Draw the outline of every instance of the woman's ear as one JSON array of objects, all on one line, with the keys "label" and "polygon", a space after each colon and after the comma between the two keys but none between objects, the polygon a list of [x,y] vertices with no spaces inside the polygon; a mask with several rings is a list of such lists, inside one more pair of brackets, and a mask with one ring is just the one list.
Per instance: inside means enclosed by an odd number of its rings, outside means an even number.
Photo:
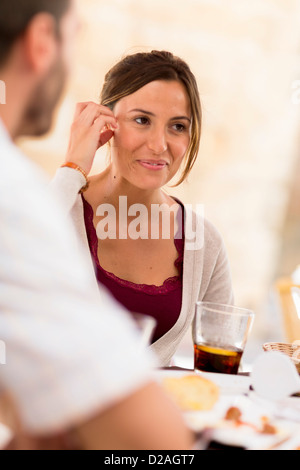
[{"label": "woman's ear", "polygon": [[113,131],[110,129],[105,129],[100,135],[99,143],[99,147],[101,147],[110,141],[114,135],[114,131]]},{"label": "woman's ear", "polygon": [[52,15],[47,13],[41,13],[34,16],[26,30],[23,37],[24,56],[28,66],[37,74],[41,76],[45,75],[57,59],[58,50],[57,27],[56,21]]}]

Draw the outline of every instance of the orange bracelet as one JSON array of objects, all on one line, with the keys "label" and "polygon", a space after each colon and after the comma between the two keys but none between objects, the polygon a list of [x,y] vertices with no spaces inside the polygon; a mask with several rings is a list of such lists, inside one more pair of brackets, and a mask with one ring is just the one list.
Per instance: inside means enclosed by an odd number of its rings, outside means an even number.
[{"label": "orange bracelet", "polygon": [[78,171],[85,177],[86,181],[86,185],[84,187],[83,186],[79,192],[80,193],[82,193],[87,190],[89,186],[89,182],[88,177],[86,173],[82,168],[75,164],[71,162],[67,162],[61,166],[61,168],[66,167],[71,168]]}]

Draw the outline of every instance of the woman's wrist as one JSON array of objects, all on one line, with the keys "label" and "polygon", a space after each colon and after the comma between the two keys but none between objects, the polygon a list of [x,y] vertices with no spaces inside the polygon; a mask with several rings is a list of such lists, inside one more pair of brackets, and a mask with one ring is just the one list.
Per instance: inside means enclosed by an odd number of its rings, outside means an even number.
[{"label": "woman's wrist", "polygon": [[61,168],[67,167],[75,170],[81,173],[85,179],[86,183],[81,189],[79,192],[82,193],[88,189],[89,185],[88,175],[87,174],[85,170],[80,166],[73,162],[67,162],[62,165],[61,164]]},{"label": "woman's wrist", "polygon": [[70,162],[76,165],[83,170],[86,176],[88,176],[91,170],[92,164],[92,160],[90,163],[88,159],[80,158],[76,158],[76,156],[75,154],[72,158],[72,155],[66,155],[64,164],[66,164]]}]

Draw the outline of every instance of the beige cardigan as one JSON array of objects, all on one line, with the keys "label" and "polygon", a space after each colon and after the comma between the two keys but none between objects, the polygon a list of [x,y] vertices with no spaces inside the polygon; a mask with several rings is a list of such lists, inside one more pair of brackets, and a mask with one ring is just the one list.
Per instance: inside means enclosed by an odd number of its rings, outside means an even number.
[{"label": "beige cardigan", "polygon": [[[181,313],[175,325],[162,337],[154,343],[151,347],[155,352],[162,366],[168,366],[180,342],[191,325],[194,315],[196,301],[208,301],[229,304],[233,304],[233,296],[231,279],[228,260],[224,244],[220,235],[213,225],[193,212],[193,229],[197,228],[195,216],[203,232],[203,246],[192,250],[186,246],[189,241],[185,240],[183,275],[183,292]],[[51,184],[52,190],[71,218],[76,230],[80,242],[84,247],[91,262],[91,269],[94,269],[89,249],[84,220],[82,199],[78,192],[85,184],[85,178],[78,171],[65,167],[58,170]]]}]

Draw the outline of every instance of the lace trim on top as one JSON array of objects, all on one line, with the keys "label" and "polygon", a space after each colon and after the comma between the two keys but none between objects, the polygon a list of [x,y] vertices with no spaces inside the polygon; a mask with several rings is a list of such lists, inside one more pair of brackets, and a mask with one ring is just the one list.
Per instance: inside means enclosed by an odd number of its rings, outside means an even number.
[{"label": "lace trim on top", "polygon": [[[90,249],[96,266],[106,277],[111,279],[121,286],[152,295],[166,294],[181,286],[183,269],[184,235],[184,231],[182,228],[182,238],[174,238],[174,244],[178,253],[178,257],[174,263],[179,272],[179,275],[167,278],[161,286],[145,284],[137,284],[130,281],[119,278],[114,274],[105,270],[101,265],[98,256],[98,239],[95,227],[93,221],[93,210],[82,194],[82,198],[84,207],[85,221]],[[180,203],[182,210],[178,214],[182,214],[182,222],[178,225],[184,227],[183,219],[184,217],[184,209],[181,203]]]}]

